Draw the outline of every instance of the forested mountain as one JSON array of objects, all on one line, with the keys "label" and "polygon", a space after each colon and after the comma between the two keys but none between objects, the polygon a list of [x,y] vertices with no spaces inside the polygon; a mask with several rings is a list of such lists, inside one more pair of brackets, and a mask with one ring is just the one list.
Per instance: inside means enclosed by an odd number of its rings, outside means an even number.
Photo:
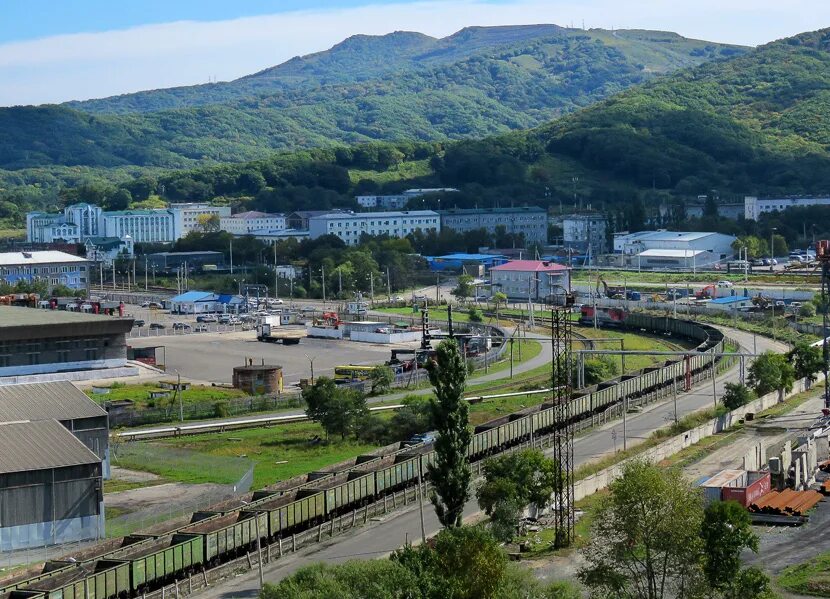
[{"label": "forested mountain", "polygon": [[405,31],[379,37],[355,36],[327,51],[299,58],[233,82],[146,92],[64,105],[0,109],[0,168],[12,170],[53,165],[107,167],[135,165],[174,168],[254,159],[280,149],[293,149],[379,140],[435,140],[479,137],[537,125],[662,74],[706,61],[742,54],[747,49],[688,39],[668,32],[581,30],[544,25],[515,27],[469,28],[441,40]]}]

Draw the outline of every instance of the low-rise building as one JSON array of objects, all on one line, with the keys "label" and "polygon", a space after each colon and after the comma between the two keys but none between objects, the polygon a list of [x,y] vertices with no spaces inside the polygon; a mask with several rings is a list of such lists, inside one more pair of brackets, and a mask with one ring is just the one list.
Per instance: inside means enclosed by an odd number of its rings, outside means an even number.
[{"label": "low-rise building", "polygon": [[562,222],[564,247],[579,253],[585,254],[590,253],[594,256],[606,253],[607,249],[606,235],[607,227],[607,218],[601,214],[574,214],[563,217]]},{"label": "low-rise building", "polygon": [[87,290],[89,286],[90,264],[87,259],[63,252],[51,250],[49,251],[15,252],[0,253],[0,279],[6,283],[13,284],[21,280],[31,282],[43,281],[50,287],[61,285],[78,290]]},{"label": "low-rise building", "polygon": [[563,298],[566,291],[570,289],[570,276],[569,269],[562,265],[547,261],[527,260],[515,260],[490,268],[490,278],[494,293],[499,291],[505,294],[508,298],[527,301],[529,298],[536,302],[554,302],[559,298]]},{"label": "low-rise building", "polygon": [[376,208],[382,210],[401,210],[405,208],[410,200],[414,198],[429,194],[444,193],[457,193],[459,190],[455,188],[415,188],[406,190],[400,194],[386,195],[364,195],[355,197],[356,202],[363,208]]},{"label": "low-rise building", "polygon": [[425,257],[431,271],[437,272],[448,271],[457,271],[466,270],[465,267],[470,266],[481,267],[485,272],[494,266],[507,262],[508,258],[504,255],[455,253],[440,256],[430,257]]},{"label": "low-rise building", "polygon": [[[678,250],[688,256],[698,255],[701,251],[708,254],[702,258],[702,262],[707,264],[732,258],[734,251],[731,246],[735,240],[734,236],[711,232],[684,232],[660,230],[656,231],[644,231],[633,233],[620,233],[614,235],[614,253],[634,255],[641,254],[647,250]],[[658,254],[653,252],[647,256],[658,258]]]},{"label": "low-rise building", "polygon": [[134,244],[131,237],[128,235],[122,239],[117,237],[88,237],[84,243],[86,250],[86,255],[87,259],[93,262],[100,262],[107,266],[112,265],[113,261],[121,257],[130,258],[134,257]]},{"label": "low-rise building", "polygon": [[236,235],[250,235],[260,231],[267,232],[274,232],[286,229],[286,217],[282,214],[272,214],[255,211],[248,211],[220,218],[220,230]]},{"label": "low-rise building", "polygon": [[309,222],[309,231],[311,239],[315,239],[325,235],[336,235],[348,245],[357,245],[364,234],[373,236],[384,235],[401,238],[417,230],[439,232],[441,227],[439,213],[429,210],[414,211],[351,213],[331,213],[310,217]]},{"label": "low-rise building", "polygon": [[547,211],[539,207],[526,207],[481,209],[453,209],[441,211],[441,226],[462,233],[479,230],[484,230],[491,234],[495,234],[498,227],[503,227],[506,233],[522,235],[526,244],[547,244]]},{"label": "low-rise building", "polygon": [[761,214],[775,212],[779,212],[796,207],[821,206],[826,206],[830,205],[830,197],[815,196],[767,198],[760,198],[753,196],[746,196],[744,200],[744,219],[758,221]]},{"label": "low-rise building", "polygon": [[105,537],[102,460],[60,423],[55,420],[23,421],[0,423],[0,551],[12,551]]},{"label": "low-rise building", "polygon": [[322,210],[305,210],[292,212],[286,216],[286,228],[298,231],[309,231],[310,221],[312,217],[336,213],[351,213],[347,210],[332,208],[334,209]]},{"label": "low-rise building", "polygon": [[221,222],[221,217],[227,217],[231,215],[231,208],[228,206],[213,206],[208,203],[173,203],[169,205],[169,210],[173,218],[173,240],[177,240],[192,232],[205,231],[205,219],[212,217]]},{"label": "low-rise building", "polygon": [[752,307],[752,298],[741,295],[739,296],[730,296],[713,299],[706,304],[707,306],[727,311],[731,311],[744,309]]},{"label": "low-rise building", "polygon": [[[39,309],[9,306],[0,306],[0,383],[19,382],[16,377],[79,371],[92,375],[92,371],[127,366],[126,333],[132,329],[133,319],[58,310]],[[3,381],[2,377],[15,377],[14,379]],[[106,378],[101,372],[96,378]]]}]

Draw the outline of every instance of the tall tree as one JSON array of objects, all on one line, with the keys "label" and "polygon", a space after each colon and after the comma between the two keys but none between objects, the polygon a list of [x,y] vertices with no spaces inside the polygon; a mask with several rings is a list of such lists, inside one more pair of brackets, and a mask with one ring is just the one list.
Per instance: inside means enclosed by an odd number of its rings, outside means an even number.
[{"label": "tall tree", "polygon": [[757,358],[749,368],[748,383],[760,397],[773,391],[786,392],[791,391],[795,378],[795,369],[788,360],[787,356],[767,351]]},{"label": "tall tree", "polygon": [[369,414],[364,395],[355,390],[339,388],[333,380],[327,377],[319,377],[314,385],[304,388],[302,395],[307,405],[306,413],[310,419],[321,424],[327,435],[338,434],[344,439],[348,434],[356,432],[359,424]]},{"label": "tall tree", "polygon": [[580,578],[596,596],[636,599],[660,599],[664,597],[690,598],[700,596],[701,585],[705,585],[700,560],[702,544],[699,534],[702,517],[701,497],[682,477],[678,471],[661,469],[644,461],[634,461],[624,464],[622,475],[611,484],[609,496],[603,500],[593,518],[591,541],[584,551],[588,564],[580,572]]},{"label": "tall tree", "polygon": [[711,588],[732,597],[740,579],[741,563],[740,554],[745,548],[757,552],[758,548],[758,539],[752,530],[748,511],[735,501],[716,501],[706,508],[701,529],[701,537],[704,543],[704,571]]},{"label": "tall tree", "polygon": [[428,373],[435,395],[431,402],[434,423],[438,434],[435,443],[435,462],[429,465],[429,474],[433,487],[432,502],[439,520],[444,527],[457,527],[461,525],[464,505],[470,496],[469,487],[471,471],[467,455],[468,446],[471,440],[471,433],[468,427],[468,405],[462,400],[467,370],[455,339],[445,339],[437,347],[435,360],[429,363]]}]

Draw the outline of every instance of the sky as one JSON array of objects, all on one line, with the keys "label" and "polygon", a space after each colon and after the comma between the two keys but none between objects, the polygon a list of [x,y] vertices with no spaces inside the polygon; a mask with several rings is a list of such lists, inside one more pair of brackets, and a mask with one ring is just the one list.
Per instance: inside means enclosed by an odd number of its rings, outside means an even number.
[{"label": "sky", "polygon": [[418,31],[440,38],[464,27],[545,23],[579,27],[662,29],[695,38],[754,46],[801,32],[830,26],[830,0],[130,0],[0,0],[0,106],[52,103],[109,96],[149,89],[231,80],[280,63],[292,57],[326,49],[354,34],[383,34],[398,30]]}]

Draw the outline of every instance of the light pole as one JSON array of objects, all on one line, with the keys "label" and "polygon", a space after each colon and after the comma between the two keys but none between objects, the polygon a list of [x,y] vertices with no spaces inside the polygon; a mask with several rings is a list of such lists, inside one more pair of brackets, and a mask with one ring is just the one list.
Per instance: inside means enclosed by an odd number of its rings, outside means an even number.
[{"label": "light pole", "polygon": [[770,239],[770,259],[774,258],[774,232],[778,230],[775,226],[771,228]]}]

